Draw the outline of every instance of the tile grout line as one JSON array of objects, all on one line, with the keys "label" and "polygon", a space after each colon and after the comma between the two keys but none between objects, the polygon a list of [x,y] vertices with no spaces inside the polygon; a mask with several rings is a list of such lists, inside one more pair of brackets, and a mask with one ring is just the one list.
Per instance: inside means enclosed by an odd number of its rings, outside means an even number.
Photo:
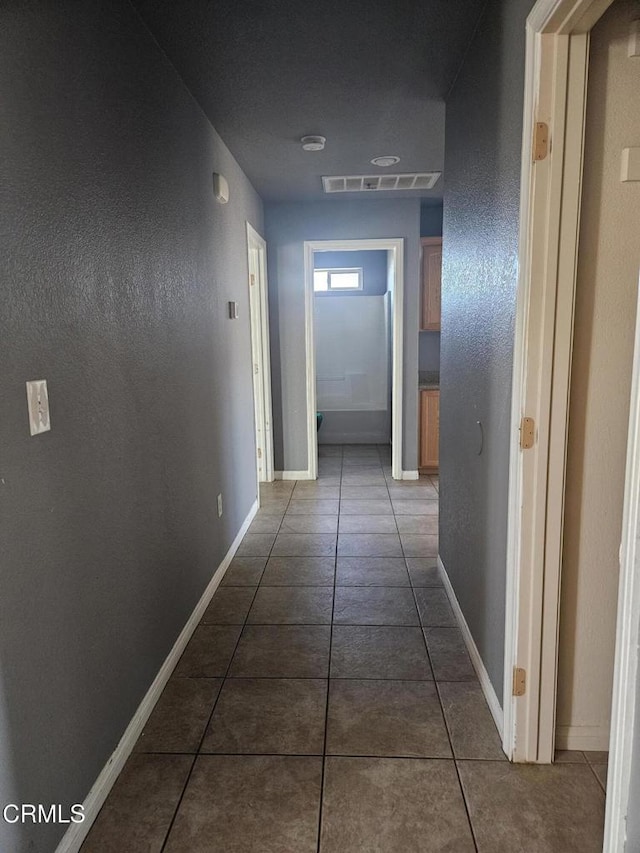
[{"label": "tile grout line", "polygon": [[[484,758],[465,758],[461,759],[426,755],[403,755],[368,753],[333,753],[327,757],[360,759],[361,758],[374,759],[387,759],[413,761],[420,761],[471,762],[476,762],[500,764],[504,764],[505,760]],[[201,755],[208,757],[218,756],[235,757],[249,757],[256,756],[310,758],[322,758],[321,753],[247,752],[205,752],[201,753],[149,751],[140,755],[182,756],[195,758]],[[576,764],[567,764],[576,767]]]},{"label": "tile grout line", "polygon": [[[394,521],[396,521],[396,526],[407,573],[409,577],[411,591],[420,624],[422,638],[433,676],[433,680],[443,721],[447,735],[459,788],[468,822],[469,828],[476,853],[478,853],[478,845],[468,805],[458,767],[454,748],[449,727],[443,705],[426,638],[423,622],[418,605],[416,593],[410,575],[403,543],[397,523],[396,513],[392,503]],[[439,508],[439,496],[438,498],[438,510]]]},{"label": "tile grout line", "polygon": [[[201,749],[216,708],[225,685],[232,662],[237,650],[252,607],[260,587],[260,583],[277,536],[276,532],[270,551],[255,589],[252,599],[224,674],[221,685],[202,733],[197,750],[194,756],[181,793],[160,849],[160,853],[164,853],[187,789],[193,773],[197,759],[201,753]],[[292,489],[287,504],[287,508],[291,500]],[[278,529],[282,526],[282,518]],[[258,491],[260,488],[260,483],[258,483]],[[214,592],[212,600],[216,597]]]},{"label": "tile grout line", "polygon": [[[476,680],[468,679],[455,680],[449,679],[437,681],[433,678],[406,678],[367,676],[332,676],[333,680],[342,682],[353,681],[381,681],[386,683],[405,682],[420,684],[428,683],[447,684],[475,684]],[[181,680],[189,679],[202,681],[209,680],[218,680],[222,679],[231,681],[323,681],[327,678],[315,676],[259,676],[245,675],[239,676],[227,675],[229,676],[208,677],[176,676]],[[367,625],[347,626],[340,625],[337,627],[397,627],[395,626],[371,626]],[[319,626],[309,626],[297,623],[294,627],[330,627],[326,624]],[[584,764],[584,762],[559,762],[573,765],[577,763]],[[140,750],[141,753],[153,752],[155,750]],[[406,628],[416,628],[419,626],[399,626]]]},{"label": "tile grout line", "polygon": [[335,601],[338,544],[339,538],[339,527],[342,487],[342,478],[344,467],[344,449],[342,446],[338,507],[338,522],[334,555],[333,591],[329,639],[329,647],[326,684],[327,690],[325,710],[324,733],[322,755],[322,764],[320,786],[320,795],[318,811],[317,853],[321,853],[321,844],[323,809],[323,805],[325,786],[325,777],[327,752],[328,720],[331,677],[331,663]]},{"label": "tile grout line", "polygon": [[[285,518],[295,494],[296,483],[290,491],[285,510],[281,518],[263,568],[259,578],[228,665],[220,687],[204,730],[196,753],[146,753],[150,754],[180,754],[193,756],[193,761],[162,846],[162,850],[165,850],[192,775],[197,757],[201,755],[267,755],[280,756],[287,755],[292,756],[297,754],[291,753],[240,753],[236,752],[222,753],[218,752],[210,753],[202,753],[202,746],[221,695],[227,681],[235,679],[229,674],[234,657],[244,630],[248,623],[249,615],[261,586],[269,587],[269,584],[261,584],[278,535],[282,530]],[[318,832],[317,849],[319,853],[321,846],[322,816],[325,782],[325,771],[327,755],[328,721],[329,700],[331,681],[331,664],[332,642],[335,608],[335,598],[337,587],[337,563],[339,536],[339,526],[341,507],[344,471],[344,447],[342,447],[340,481],[339,479],[338,516],[338,525],[334,553],[334,571],[332,589],[332,609],[330,623],[330,634],[327,681],[327,693],[325,713],[324,741],[322,755],[322,768],[318,822]],[[437,686],[420,616],[414,586],[409,572],[395,513],[389,492],[388,481],[385,476],[385,485],[391,506],[398,537],[400,542],[403,559],[409,582],[409,586],[397,587],[411,590],[418,617],[418,621],[430,666],[433,679],[385,679],[385,681],[413,681],[422,682],[432,680]],[[337,757],[349,758],[391,758],[415,760],[423,760],[429,756],[407,756],[345,755],[341,754]],[[318,756],[318,753],[305,753],[297,757],[309,757]],[[314,584],[294,585],[295,586],[315,588]],[[407,627],[403,625],[390,625],[386,624],[381,627]],[[439,703],[444,717],[441,700],[438,692]],[[451,748],[452,758],[447,760],[455,761],[455,756]],[[325,588],[332,585],[324,585],[316,588]],[[284,624],[305,624],[303,623],[280,623]],[[225,624],[223,623],[206,623],[210,624]],[[451,744],[448,727],[447,732]],[[382,467],[382,460],[378,459]],[[264,624],[278,624],[269,622]],[[356,588],[361,585],[352,585]],[[376,585],[387,587],[389,585]],[[369,588],[368,584],[363,588]],[[323,625],[327,623],[317,623]],[[378,457],[380,452],[378,448]]]},{"label": "tile grout line", "polygon": [[605,785],[604,785],[596,772],[593,764],[589,760],[585,755],[586,763],[589,767],[599,786],[604,793],[605,797],[607,793]]}]

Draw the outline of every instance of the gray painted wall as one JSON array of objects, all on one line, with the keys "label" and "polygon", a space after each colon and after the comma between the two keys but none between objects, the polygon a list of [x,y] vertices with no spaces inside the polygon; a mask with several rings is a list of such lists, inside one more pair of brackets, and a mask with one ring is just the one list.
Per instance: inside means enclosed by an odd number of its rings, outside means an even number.
[{"label": "gray painted wall", "polygon": [[430,237],[442,235],[443,227],[443,204],[438,204],[428,203],[423,201],[421,204],[420,219],[420,237]]},{"label": "gray painted wall", "polygon": [[419,367],[420,371],[438,372],[440,369],[440,333],[431,331],[423,331],[419,333]]},{"label": "gray painted wall", "polygon": [[[252,505],[256,494],[248,308],[245,218],[262,231],[262,203],[127,1],[105,0],[99,4],[77,2],[5,4],[0,14],[0,85],[3,95],[0,231],[3,304],[0,335],[0,532],[2,543],[2,593],[0,597],[0,798],[1,802],[81,803],[115,746]],[[0,849],[16,853],[51,853],[65,828],[52,825],[12,828],[0,821]],[[24,381],[41,378],[48,379],[53,431],[31,439],[29,435]],[[230,179],[231,201],[222,207],[212,199],[212,171],[217,170]],[[240,302],[240,321],[225,319],[228,299]],[[224,493],[224,517],[216,519],[216,493]]]},{"label": "gray painted wall", "polygon": [[361,267],[363,271],[363,287],[361,291],[348,292],[333,291],[329,293],[317,292],[315,298],[340,298],[346,296],[371,295],[383,295],[387,290],[388,285],[387,266],[387,250],[358,251],[337,252],[317,252],[314,256],[314,269],[330,269],[356,267]]},{"label": "gray painted wall", "polygon": [[302,470],[307,468],[305,343],[304,324],[304,241],[338,239],[405,238],[404,383],[403,468],[409,470],[417,469],[417,408],[420,199],[366,199],[266,205],[265,216],[269,261],[269,297],[271,336],[272,382],[275,466],[277,470]]},{"label": "gray painted wall", "polygon": [[[442,302],[440,464],[441,488],[440,553],[499,700],[503,690],[505,587],[510,408],[517,267],[518,217],[526,18],[534,0],[490,0],[447,103]],[[477,420],[483,424],[484,450],[479,456],[480,435]]]}]

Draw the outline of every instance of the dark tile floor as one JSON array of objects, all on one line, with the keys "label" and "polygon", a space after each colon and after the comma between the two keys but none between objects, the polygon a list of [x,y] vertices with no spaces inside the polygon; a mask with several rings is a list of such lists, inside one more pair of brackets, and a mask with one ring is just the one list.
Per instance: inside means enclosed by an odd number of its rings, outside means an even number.
[{"label": "dark tile floor", "polygon": [[320,476],[317,482],[276,482],[261,489],[261,508],[83,846],[84,853],[391,853],[435,851],[497,853],[589,853],[601,850],[606,755],[562,752],[553,767],[509,765],[501,751],[499,739],[436,569],[439,482],[433,476],[399,484],[391,479],[388,448],[372,446],[320,447]]}]

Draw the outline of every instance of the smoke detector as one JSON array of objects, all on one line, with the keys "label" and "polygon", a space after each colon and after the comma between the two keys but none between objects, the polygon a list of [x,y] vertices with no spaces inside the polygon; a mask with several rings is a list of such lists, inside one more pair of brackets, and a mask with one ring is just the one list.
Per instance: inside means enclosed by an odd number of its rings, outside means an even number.
[{"label": "smoke detector", "polygon": [[400,157],[393,155],[385,155],[373,158],[370,162],[374,165],[381,167],[388,167],[396,164],[400,161]]},{"label": "smoke detector", "polygon": [[325,137],[318,135],[309,135],[301,138],[300,142],[301,142],[303,150],[308,151],[320,151],[324,149],[326,141]]}]

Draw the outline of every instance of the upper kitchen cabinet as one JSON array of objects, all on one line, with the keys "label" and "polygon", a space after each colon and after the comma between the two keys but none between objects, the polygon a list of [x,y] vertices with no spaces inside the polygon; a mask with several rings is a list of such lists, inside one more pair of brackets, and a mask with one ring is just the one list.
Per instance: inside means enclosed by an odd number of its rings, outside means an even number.
[{"label": "upper kitchen cabinet", "polygon": [[421,318],[420,329],[427,331],[440,331],[441,319],[441,280],[442,258],[442,237],[423,237],[421,241]]}]

